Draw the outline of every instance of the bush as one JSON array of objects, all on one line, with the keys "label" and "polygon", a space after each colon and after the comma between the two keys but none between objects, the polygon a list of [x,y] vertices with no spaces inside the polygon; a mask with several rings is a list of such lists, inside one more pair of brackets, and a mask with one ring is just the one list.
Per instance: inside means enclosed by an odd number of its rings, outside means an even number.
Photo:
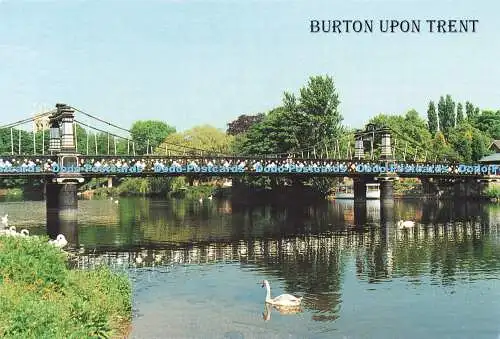
[{"label": "bush", "polygon": [[494,185],[496,186],[491,186],[487,188],[486,193],[486,194],[489,198],[496,199],[500,199],[500,186]]},{"label": "bush", "polygon": [[200,197],[205,198],[213,194],[214,190],[214,186],[210,184],[202,184],[204,185],[192,186],[188,186],[183,188],[179,188],[171,193],[170,196],[176,198],[199,199]]},{"label": "bush", "polygon": [[23,195],[24,193],[22,189],[18,188],[10,188],[6,190],[5,199],[5,201],[22,201],[23,199]]},{"label": "bush", "polygon": [[131,317],[131,286],[126,276],[114,273],[103,267],[91,271],[69,270],[65,253],[48,243],[46,238],[0,236],[0,337],[13,338],[68,338],[108,337],[117,333],[123,324],[129,322]]}]

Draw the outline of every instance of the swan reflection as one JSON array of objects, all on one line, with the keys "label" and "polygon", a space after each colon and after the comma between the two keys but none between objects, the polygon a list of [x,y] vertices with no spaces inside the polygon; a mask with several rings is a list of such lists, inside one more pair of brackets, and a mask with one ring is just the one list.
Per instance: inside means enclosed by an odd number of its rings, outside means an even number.
[{"label": "swan reflection", "polygon": [[298,306],[283,306],[273,305],[268,303],[264,303],[264,311],[262,314],[264,322],[265,321],[269,321],[271,318],[271,314],[273,310],[273,309],[279,312],[280,315],[290,315],[299,313],[303,312],[303,311],[300,305]]}]

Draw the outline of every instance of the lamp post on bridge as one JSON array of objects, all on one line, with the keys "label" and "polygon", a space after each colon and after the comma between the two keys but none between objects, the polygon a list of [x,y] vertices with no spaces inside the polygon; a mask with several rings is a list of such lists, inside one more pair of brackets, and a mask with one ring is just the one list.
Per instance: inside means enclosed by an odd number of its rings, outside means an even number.
[{"label": "lamp post on bridge", "polygon": [[393,182],[398,179],[395,173],[390,172],[389,169],[391,164],[395,159],[392,153],[391,142],[391,134],[390,129],[385,127],[379,128],[373,124],[368,124],[364,131],[358,131],[355,135],[355,154],[354,158],[357,160],[362,160],[365,158],[364,149],[364,143],[365,139],[371,141],[371,158],[374,159],[374,145],[376,136],[381,136],[381,147],[379,160],[381,167],[387,168],[386,172],[379,173],[371,178],[368,178],[360,176],[354,179],[354,190],[355,200],[362,201],[366,199],[366,183],[370,181],[375,180],[380,183],[380,199],[382,203],[393,202]]},{"label": "lamp post on bridge", "polygon": [[394,181],[398,179],[397,175],[389,171],[390,166],[393,161],[394,163],[394,155],[392,154],[391,143],[391,136],[389,128],[384,127],[378,131],[381,135],[381,148],[380,161],[383,162],[383,166],[388,170],[384,173],[380,173],[380,175],[375,178],[380,184],[380,199],[382,205],[391,204],[393,203],[394,189]]},{"label": "lamp post on bridge", "polygon": [[52,155],[57,154],[61,149],[60,128],[60,122],[57,117],[51,116],[49,122],[50,130],[49,149],[49,153]]},{"label": "lamp post on bridge", "polygon": [[[353,186],[354,198],[355,202],[364,202],[366,199],[366,185],[367,181],[364,177],[358,176],[360,177],[353,178]],[[354,158],[357,160],[364,160],[364,145],[363,134],[365,133],[358,130],[355,135],[355,149]],[[366,206],[357,209],[365,211],[366,210]]]},{"label": "lamp post on bridge", "polygon": [[[83,183],[84,179],[78,171],[68,169],[72,168],[74,169],[79,165],[78,156],[76,152],[75,140],[76,136],[73,129],[74,117],[74,111],[70,106],[58,103],[56,106],[56,112],[51,115],[49,120],[50,132],[49,150],[57,165],[53,167],[55,175],[50,182],[46,182],[46,190],[47,228],[50,235],[54,237],[59,233],[63,233],[69,242],[75,242],[77,232],[76,219],[78,205],[77,188],[78,183]],[[60,222],[53,221],[58,219]],[[58,168],[57,172],[54,168]]]},{"label": "lamp post on bridge", "polygon": [[356,135],[355,138],[355,151],[354,158],[358,160],[360,160],[364,159],[364,148],[363,139],[362,135]]}]

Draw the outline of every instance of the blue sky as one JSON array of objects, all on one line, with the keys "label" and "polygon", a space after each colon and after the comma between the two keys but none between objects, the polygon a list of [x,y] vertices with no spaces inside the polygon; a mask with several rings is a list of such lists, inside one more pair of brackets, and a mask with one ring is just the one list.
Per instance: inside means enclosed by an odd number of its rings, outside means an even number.
[{"label": "blue sky", "polygon": [[[469,100],[482,108],[500,109],[500,54],[498,13],[500,8],[496,1],[414,1],[410,0],[320,1],[180,1],[18,1],[0,0],[0,124],[16,121],[61,101],[128,128],[137,119],[161,119],[181,130],[207,123],[221,128],[241,114],[264,112],[280,104],[284,90],[295,92],[305,85],[310,75],[328,74],[333,76],[340,98],[344,123],[358,128],[377,113],[402,113],[413,108],[425,117],[428,101],[448,93],[460,101]],[[309,20],[314,19],[480,19],[475,34],[347,34],[309,34]]]}]

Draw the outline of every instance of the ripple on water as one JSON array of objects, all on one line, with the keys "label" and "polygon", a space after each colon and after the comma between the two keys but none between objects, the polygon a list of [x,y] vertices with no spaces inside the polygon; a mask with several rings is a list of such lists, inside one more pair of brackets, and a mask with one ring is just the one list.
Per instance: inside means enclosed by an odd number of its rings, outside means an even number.
[{"label": "ripple on water", "polygon": [[[426,207],[418,203],[398,202],[394,210],[394,220],[425,215],[441,218],[411,232],[400,232],[390,227],[380,227],[380,213],[373,213],[373,205],[367,211],[367,227],[349,227],[357,213],[354,205],[347,202],[289,208],[272,206],[245,208],[214,200],[203,205],[178,201],[160,202],[149,199],[121,199],[119,206],[106,201],[80,202],[77,241],[87,249],[78,257],[76,267],[91,268],[105,262],[120,271],[126,271],[133,283],[133,338],[196,337],[329,338],[333,337],[370,338],[431,338],[451,336],[455,338],[491,338],[497,336],[500,313],[500,253],[498,229],[490,220],[498,220],[494,210],[474,228],[482,228],[472,233],[463,222],[453,224],[452,219],[465,210],[470,214],[465,220],[474,220],[475,216],[483,216],[485,211],[477,206],[450,206]],[[45,207],[43,202],[29,204],[0,204],[0,214],[4,211],[19,225],[33,222],[36,231],[44,231]],[[273,294],[289,293],[304,297],[301,313],[284,314],[274,308],[267,312],[264,303],[265,291],[256,283],[265,279],[270,280]]]}]

